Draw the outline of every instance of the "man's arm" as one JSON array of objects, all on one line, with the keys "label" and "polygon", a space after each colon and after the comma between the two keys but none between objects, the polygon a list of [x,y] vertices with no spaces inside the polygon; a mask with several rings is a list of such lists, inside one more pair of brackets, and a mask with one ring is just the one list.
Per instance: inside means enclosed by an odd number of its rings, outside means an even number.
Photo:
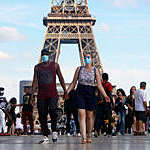
[{"label": "man's arm", "polygon": [[146,113],[148,111],[147,108],[147,97],[146,93],[144,93],[143,98],[143,103]]},{"label": "man's arm", "polygon": [[98,69],[96,69],[96,74],[97,86],[99,90],[104,97],[106,101],[106,102],[110,102],[110,99],[107,95],[102,85],[101,81],[101,77],[99,73]]},{"label": "man's arm", "polygon": [[35,91],[36,93],[37,85],[37,66],[35,66],[34,71],[34,73],[32,85],[32,95],[34,95]]},{"label": "man's arm", "polygon": [[147,113],[148,110],[147,109],[147,102],[145,100],[143,103],[144,105],[144,107]]},{"label": "man's arm", "polygon": [[65,82],[60,69],[59,64],[55,63],[56,73],[58,75],[59,81],[64,91],[65,93],[66,91],[66,87]]}]

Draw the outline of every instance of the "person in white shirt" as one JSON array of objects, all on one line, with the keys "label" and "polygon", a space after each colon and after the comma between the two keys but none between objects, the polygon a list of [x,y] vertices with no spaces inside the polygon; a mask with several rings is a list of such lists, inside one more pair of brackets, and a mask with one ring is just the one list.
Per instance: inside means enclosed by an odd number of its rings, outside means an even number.
[{"label": "person in white shirt", "polygon": [[23,125],[21,120],[21,116],[19,112],[16,116],[17,117],[16,120],[15,132],[19,137],[23,131]]},{"label": "person in white shirt", "polygon": [[136,135],[142,135],[143,129],[143,124],[145,112],[147,112],[147,96],[145,91],[146,87],[146,82],[141,82],[140,85],[140,89],[136,90],[135,95],[135,110],[136,120],[137,120],[136,124],[137,130],[136,128],[137,132]]}]

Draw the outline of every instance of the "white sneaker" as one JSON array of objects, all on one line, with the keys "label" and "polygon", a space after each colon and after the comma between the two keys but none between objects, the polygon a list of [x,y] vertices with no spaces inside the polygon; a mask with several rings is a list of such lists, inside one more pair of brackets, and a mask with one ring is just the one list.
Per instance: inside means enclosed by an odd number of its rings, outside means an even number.
[{"label": "white sneaker", "polygon": [[97,138],[99,136],[97,131],[95,131],[94,136],[95,137]]},{"label": "white sneaker", "polygon": [[49,144],[50,142],[48,138],[49,137],[44,136],[43,139],[38,143],[41,144]]},{"label": "white sneaker", "polygon": [[105,136],[108,134],[105,132],[102,134]]},{"label": "white sneaker", "polygon": [[121,136],[121,134],[122,133],[118,132],[118,135]]},{"label": "white sneaker", "polygon": [[71,136],[70,133],[67,133],[67,136]]},{"label": "white sneaker", "polygon": [[79,133],[77,133],[77,137],[81,137],[81,134]]},{"label": "white sneaker", "polygon": [[53,132],[52,135],[52,140],[55,144],[57,141],[58,136],[57,132]]}]

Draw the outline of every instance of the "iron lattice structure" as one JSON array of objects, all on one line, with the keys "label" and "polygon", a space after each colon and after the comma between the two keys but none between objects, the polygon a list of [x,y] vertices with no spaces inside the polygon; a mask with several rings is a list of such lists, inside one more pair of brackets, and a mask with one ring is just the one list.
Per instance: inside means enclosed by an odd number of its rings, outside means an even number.
[{"label": "iron lattice structure", "polygon": [[103,68],[100,60],[92,28],[95,25],[96,19],[92,17],[89,13],[88,6],[88,0],[51,0],[51,10],[47,17],[44,17],[43,22],[43,23],[47,28],[47,29],[44,41],[43,48],[49,50],[51,53],[51,59],[55,61],[56,62],[58,62],[58,58],[60,53],[60,45],[63,43],[68,43],[66,44],[73,43],[78,44],[80,56],[81,64],[84,65],[84,60],[83,53],[85,52],[89,52],[93,55],[94,65],[98,68],[101,73],[103,72]]}]

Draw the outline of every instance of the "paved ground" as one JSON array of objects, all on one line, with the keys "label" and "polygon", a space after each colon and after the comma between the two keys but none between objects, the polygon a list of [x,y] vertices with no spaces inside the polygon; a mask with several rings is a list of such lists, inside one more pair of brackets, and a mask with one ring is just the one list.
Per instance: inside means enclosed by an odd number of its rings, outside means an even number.
[{"label": "paved ground", "polygon": [[40,136],[28,136],[14,137],[16,136],[10,137],[4,137],[0,136],[0,150],[81,150],[79,149],[84,150],[150,150],[150,136],[140,137],[129,136],[127,136],[129,135],[125,136],[109,137],[111,138],[105,137],[93,138],[92,144],[84,144],[86,145],[80,144],[80,138],[78,137],[72,137],[60,136],[58,141],[57,144],[53,144],[51,141],[50,144],[44,145],[42,145],[38,144],[39,140],[40,140]]}]

